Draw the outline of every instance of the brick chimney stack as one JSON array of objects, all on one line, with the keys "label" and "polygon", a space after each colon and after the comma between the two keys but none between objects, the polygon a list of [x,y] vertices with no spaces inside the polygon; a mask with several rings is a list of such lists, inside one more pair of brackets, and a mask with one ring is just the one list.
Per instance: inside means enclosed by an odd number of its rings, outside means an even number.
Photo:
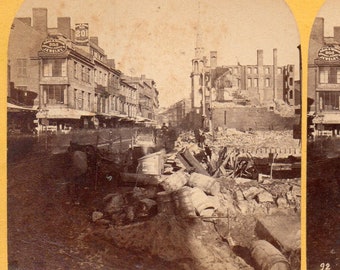
[{"label": "brick chimney stack", "polygon": [[340,26],[336,26],[332,29],[334,29],[334,41],[338,42],[339,44],[340,42]]},{"label": "brick chimney stack", "polygon": [[58,32],[62,34],[69,39],[71,39],[71,21],[70,17],[58,17],[57,20],[57,24]]},{"label": "brick chimney stack", "polygon": [[90,37],[90,42],[94,43],[95,45],[99,46],[99,42],[98,37]]},{"label": "brick chimney stack", "polygon": [[263,50],[257,50],[257,66],[263,66]]},{"label": "brick chimney stack", "polygon": [[35,30],[47,35],[48,26],[47,23],[47,8],[34,8],[32,9],[33,17],[33,27]]},{"label": "brick chimney stack", "polygon": [[323,43],[324,35],[324,18],[318,17],[314,20],[314,22],[310,36],[310,39],[312,39],[320,43],[321,44]]}]

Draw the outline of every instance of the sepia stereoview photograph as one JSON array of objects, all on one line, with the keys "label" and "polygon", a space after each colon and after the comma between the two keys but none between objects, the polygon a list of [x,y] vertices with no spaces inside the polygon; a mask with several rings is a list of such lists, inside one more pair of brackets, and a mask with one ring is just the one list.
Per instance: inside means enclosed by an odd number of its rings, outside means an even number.
[{"label": "sepia stereoview photograph", "polygon": [[[216,0],[100,0],[96,1],[26,0],[20,6],[10,27],[7,68],[7,220],[8,270],[100,269],[191,270],[219,269],[298,270],[301,265],[301,45],[297,24],[285,0],[230,1]],[[314,89],[320,102],[310,113],[314,117],[315,129],[313,135],[338,134],[337,125],[320,124],[316,119],[322,116],[332,118],[340,99],[335,84],[329,89],[320,83]],[[321,36],[312,35],[320,45],[313,53],[313,67],[321,77],[322,70],[333,70],[333,64],[327,66],[328,48],[322,53],[320,47],[336,44],[337,30],[333,39],[324,37],[320,18],[315,24]],[[318,222],[326,227],[326,220],[319,218]],[[315,196],[319,195],[320,187],[315,187]],[[313,236],[312,241],[321,239],[321,235]],[[310,256],[320,254],[317,248]],[[317,184],[326,178],[316,178]]]},{"label": "sepia stereoview photograph", "polygon": [[307,157],[307,269],[319,269],[323,270],[340,269],[340,203],[339,199],[340,171],[339,167],[340,163],[340,105],[340,19],[338,15],[340,8],[340,1],[326,0],[315,19],[311,32],[308,55],[308,85],[307,132],[308,136]]}]

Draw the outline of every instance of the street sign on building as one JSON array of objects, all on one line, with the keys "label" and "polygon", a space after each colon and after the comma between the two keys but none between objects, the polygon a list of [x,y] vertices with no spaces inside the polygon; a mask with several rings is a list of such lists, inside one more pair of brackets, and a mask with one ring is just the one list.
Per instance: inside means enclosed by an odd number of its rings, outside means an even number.
[{"label": "street sign on building", "polygon": [[42,42],[41,47],[42,51],[46,53],[57,54],[65,52],[67,48],[66,44],[61,40],[54,38],[47,38]]},{"label": "street sign on building", "polygon": [[89,24],[87,23],[78,23],[76,24],[75,25],[75,41],[80,44],[84,45],[88,43],[89,41]]},{"label": "street sign on building", "polygon": [[329,45],[322,47],[318,52],[318,58],[322,60],[329,61],[336,61],[340,60],[340,46],[336,45]]}]

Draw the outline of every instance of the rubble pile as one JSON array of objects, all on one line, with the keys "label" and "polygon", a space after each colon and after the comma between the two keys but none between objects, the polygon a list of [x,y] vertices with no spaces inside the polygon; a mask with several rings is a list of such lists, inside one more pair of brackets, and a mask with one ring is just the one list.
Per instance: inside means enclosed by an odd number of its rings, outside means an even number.
[{"label": "rubble pile", "polygon": [[[219,149],[223,147],[238,148],[246,152],[249,151],[255,156],[262,154],[268,154],[268,152],[275,152],[281,154],[285,154],[285,156],[292,154],[299,156],[301,155],[300,149],[299,140],[293,138],[293,131],[289,130],[281,131],[247,131],[245,132],[234,129],[224,129],[220,127],[216,129],[213,134],[209,133],[205,133],[206,140],[206,144]],[[190,146],[195,140],[194,132],[188,132],[180,135],[176,143],[177,149]]]},{"label": "rubble pile", "polygon": [[295,107],[290,105],[285,102],[281,100],[276,100],[275,103],[275,112],[279,114],[283,117],[294,117],[295,115]]},{"label": "rubble pile", "polygon": [[[253,269],[245,257],[235,255],[233,251],[236,246],[240,245],[249,250],[254,240],[263,239],[255,236],[256,217],[271,215],[286,216],[290,215],[299,216],[300,210],[300,179],[274,179],[269,175],[262,174],[255,170],[253,156],[225,147],[214,146],[212,149],[196,146],[194,134],[187,133],[181,135],[177,142],[177,147],[183,147],[175,152],[167,154],[151,155],[164,161],[153,163],[162,168],[152,169],[156,173],[148,174],[139,169],[136,173],[120,173],[121,183],[134,185],[125,192],[116,192],[110,193],[103,198],[103,209],[93,212],[92,221],[106,238],[121,247],[132,249],[138,251],[145,251],[168,261],[177,262],[185,269]],[[224,139],[240,143],[268,144],[271,135],[274,142],[274,134],[267,134],[264,139],[259,133],[249,134],[234,131],[226,134]],[[251,219],[250,226],[243,228],[245,235],[251,234],[246,241],[238,239],[238,235],[242,235],[238,221],[244,219]],[[289,135],[285,132],[281,132],[282,138]],[[289,263],[290,258],[284,262]],[[143,160],[148,160],[146,155]]]},{"label": "rubble pile", "polygon": [[[299,269],[299,223],[301,191],[300,182],[300,163],[299,141],[294,139],[291,131],[242,131],[219,128],[212,134],[198,130],[179,134],[174,149],[169,151],[166,147],[158,149],[156,145],[143,144],[141,139],[138,145],[133,144],[125,154],[118,159],[92,146],[71,144],[73,150],[85,151],[88,158],[90,171],[95,178],[96,187],[107,180],[114,185],[105,191],[101,204],[91,214],[92,222],[89,234],[100,236],[116,246],[138,252],[142,252],[179,265],[178,269],[255,269],[254,261],[262,265],[289,264],[292,270]],[[258,254],[257,244],[253,242],[260,240],[267,241],[270,245],[263,242],[257,243],[271,254],[282,253],[278,262],[267,260],[263,261],[263,254]],[[280,235],[280,225],[292,234]]]}]

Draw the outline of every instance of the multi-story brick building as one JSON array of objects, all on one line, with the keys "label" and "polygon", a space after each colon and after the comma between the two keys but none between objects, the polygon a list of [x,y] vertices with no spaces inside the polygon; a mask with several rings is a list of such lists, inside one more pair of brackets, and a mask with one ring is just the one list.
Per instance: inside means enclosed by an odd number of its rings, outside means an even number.
[{"label": "multi-story brick building", "polygon": [[[36,97],[35,104],[39,107],[36,116],[39,120],[39,124],[55,126],[61,130],[68,126],[83,128],[103,126],[104,127],[111,127],[121,123],[133,123],[137,116],[139,109],[140,94],[144,95],[144,90],[140,93],[138,88],[129,82],[122,80],[122,72],[116,69],[114,59],[108,59],[103,48],[99,46],[98,38],[88,36],[89,25],[85,23],[75,25],[75,30],[71,26],[71,19],[67,17],[61,17],[57,19],[57,28],[47,28],[47,8],[34,8],[33,13],[33,27],[30,18],[18,18],[14,22],[9,47],[11,52],[9,66],[14,71],[9,76],[10,85],[24,86],[34,92]],[[151,112],[153,112],[154,101],[158,94],[153,80],[144,80],[144,84],[150,88]],[[29,45],[21,54],[20,47],[21,41],[26,41]],[[153,113],[144,116],[154,120]]]},{"label": "multi-story brick building", "polygon": [[123,80],[137,89],[137,95],[136,99],[138,102],[138,108],[136,112],[137,116],[138,116],[138,120],[142,121],[147,120],[155,120],[155,112],[159,106],[158,97],[159,93],[156,87],[156,82],[152,79],[146,78],[145,74],[140,77],[123,76]]},{"label": "multi-story brick building", "polygon": [[179,101],[170,106],[169,108],[162,113],[166,118],[168,123],[175,127],[179,127],[180,126],[184,128],[188,128],[189,127],[191,123],[187,121],[187,117],[191,110],[192,101],[188,98]]},{"label": "multi-story brick building", "polygon": [[8,55],[8,114],[8,127],[9,131],[16,129],[20,130],[23,132],[30,132],[34,127],[33,122],[35,118],[36,108],[38,105],[37,97],[39,93],[39,70],[40,64],[37,55],[37,51],[39,50],[41,43],[47,34],[39,29],[37,10],[33,9],[34,18],[33,21],[33,26],[31,26],[32,22],[32,18],[15,18],[12,24],[9,40]]},{"label": "multi-story brick building", "polygon": [[334,33],[333,37],[325,37],[324,32],[324,18],[316,18],[314,22],[310,37],[308,64],[308,97],[314,100],[314,102],[310,108],[310,114],[314,114],[315,116],[313,120],[315,135],[321,135],[340,136],[340,26],[334,26]]}]

